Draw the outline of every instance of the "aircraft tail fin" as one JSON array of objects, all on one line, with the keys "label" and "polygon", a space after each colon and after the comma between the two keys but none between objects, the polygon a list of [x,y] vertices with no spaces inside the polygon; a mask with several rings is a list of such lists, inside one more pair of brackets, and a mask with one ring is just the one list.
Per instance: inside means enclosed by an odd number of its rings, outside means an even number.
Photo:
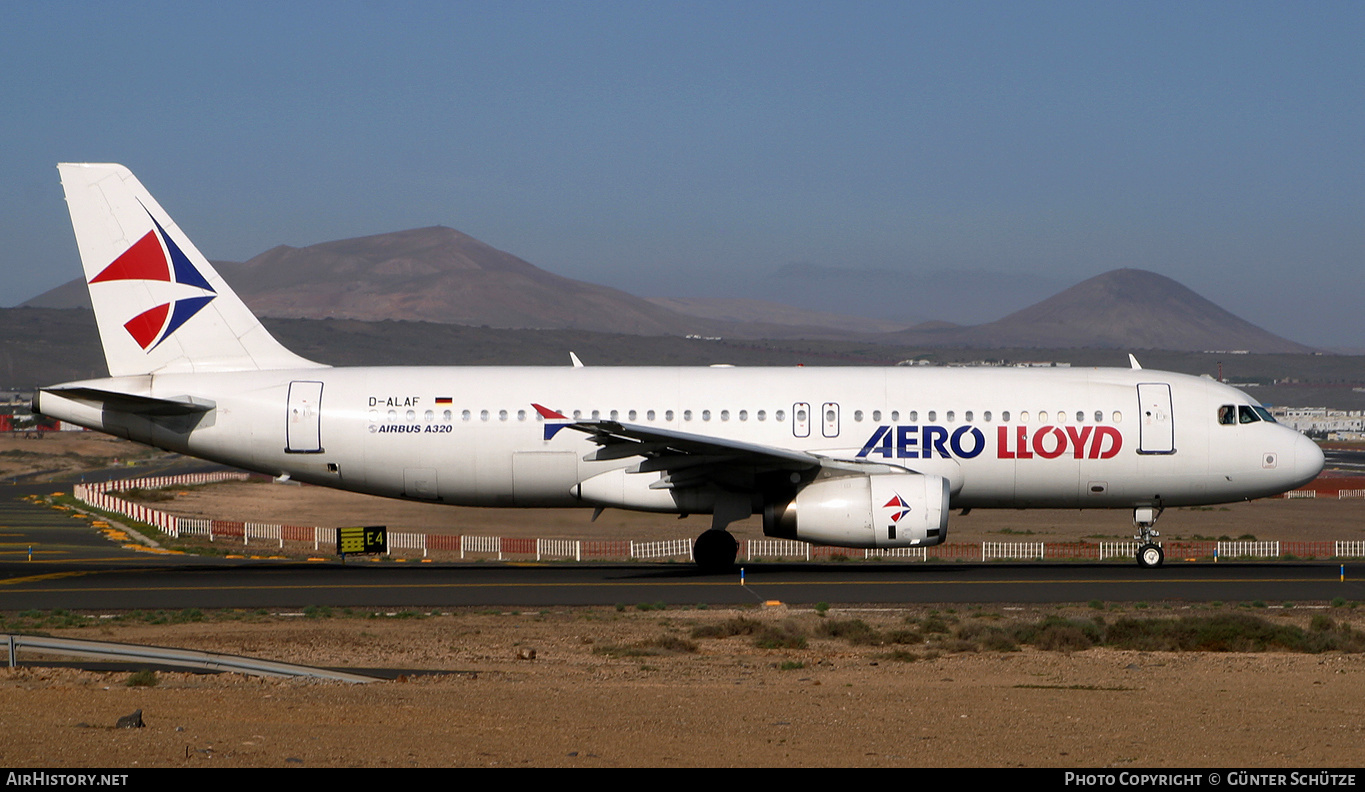
[{"label": "aircraft tail fin", "polygon": [[114,377],[153,374],[325,367],[293,354],[276,341],[130,171],[122,165],[82,163],[58,165],[110,374]]}]

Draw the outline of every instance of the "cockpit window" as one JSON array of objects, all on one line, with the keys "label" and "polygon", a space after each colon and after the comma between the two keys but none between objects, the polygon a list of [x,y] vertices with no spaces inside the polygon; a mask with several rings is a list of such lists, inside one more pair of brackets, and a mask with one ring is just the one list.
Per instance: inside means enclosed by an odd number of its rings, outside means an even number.
[{"label": "cockpit window", "polygon": [[1239,423],[1246,424],[1261,421],[1260,417],[1251,406],[1245,405],[1239,405]]},{"label": "cockpit window", "polygon": [[1272,423],[1276,423],[1275,419],[1267,409],[1258,405],[1253,407],[1258,416],[1263,420]]},{"label": "cockpit window", "polygon": [[1218,408],[1218,423],[1221,425],[1234,425],[1236,422],[1236,408],[1232,405],[1223,405]]}]

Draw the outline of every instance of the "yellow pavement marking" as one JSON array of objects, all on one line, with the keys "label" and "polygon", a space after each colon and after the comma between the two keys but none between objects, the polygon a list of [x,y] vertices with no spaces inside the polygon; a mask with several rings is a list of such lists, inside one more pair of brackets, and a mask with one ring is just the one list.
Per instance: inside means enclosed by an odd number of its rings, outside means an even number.
[{"label": "yellow pavement marking", "polygon": [[82,576],[93,573],[90,571],[74,571],[66,572],[52,573],[0,580],[0,585],[9,586],[18,584],[31,583],[68,577]]}]

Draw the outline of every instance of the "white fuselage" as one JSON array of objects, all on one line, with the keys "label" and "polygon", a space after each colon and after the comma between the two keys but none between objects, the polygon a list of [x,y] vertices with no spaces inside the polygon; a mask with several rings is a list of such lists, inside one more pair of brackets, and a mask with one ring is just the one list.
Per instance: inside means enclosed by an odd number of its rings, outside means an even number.
[{"label": "white fuselage", "polygon": [[953,508],[1123,508],[1221,503],[1276,494],[1311,480],[1322,468],[1322,452],[1299,433],[1269,421],[1219,423],[1219,408],[1255,404],[1245,394],[1206,378],[1142,369],[745,368],[579,367],[367,367],[141,376],[74,384],[168,399],[190,397],[213,402],[213,410],[192,417],[154,418],[111,411],[55,393],[41,393],[42,413],[154,446],[277,476],[376,495],[482,506],[632,505],[583,502],[574,485],[641,460],[584,461],[598,447],[581,431],[549,433],[533,402],[582,421],[601,419],[898,467],[948,478]]}]

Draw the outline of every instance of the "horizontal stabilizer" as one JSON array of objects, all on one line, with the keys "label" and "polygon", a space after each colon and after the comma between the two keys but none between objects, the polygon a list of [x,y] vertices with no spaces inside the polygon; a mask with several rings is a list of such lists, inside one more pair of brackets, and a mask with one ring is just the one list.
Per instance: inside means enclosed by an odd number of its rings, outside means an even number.
[{"label": "horizontal stabilizer", "polygon": [[132,414],[154,416],[181,416],[207,412],[214,409],[216,405],[213,401],[189,396],[162,398],[78,386],[41,389],[40,393],[48,393],[65,398],[103,405],[103,409]]}]

